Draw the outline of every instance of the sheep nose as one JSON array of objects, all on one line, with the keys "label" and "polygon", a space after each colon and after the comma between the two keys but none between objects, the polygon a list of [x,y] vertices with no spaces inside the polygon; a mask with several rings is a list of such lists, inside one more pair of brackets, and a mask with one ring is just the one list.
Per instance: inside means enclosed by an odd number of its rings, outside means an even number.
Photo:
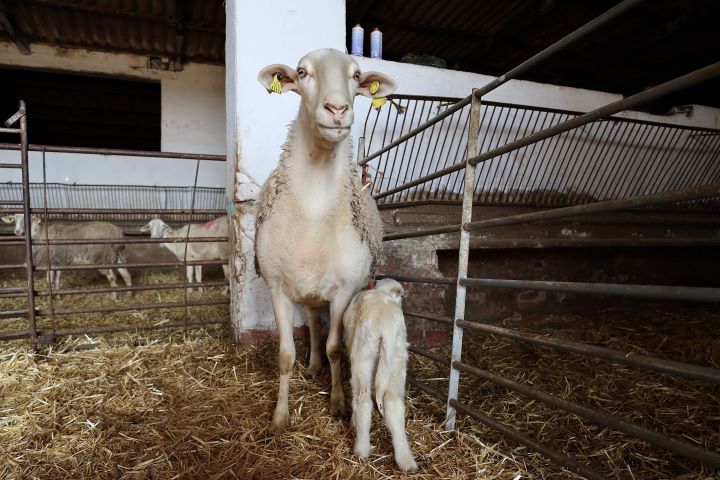
[{"label": "sheep nose", "polygon": [[324,108],[331,113],[336,124],[339,124],[340,120],[342,120],[349,108],[349,104],[337,105],[328,102],[324,104]]}]

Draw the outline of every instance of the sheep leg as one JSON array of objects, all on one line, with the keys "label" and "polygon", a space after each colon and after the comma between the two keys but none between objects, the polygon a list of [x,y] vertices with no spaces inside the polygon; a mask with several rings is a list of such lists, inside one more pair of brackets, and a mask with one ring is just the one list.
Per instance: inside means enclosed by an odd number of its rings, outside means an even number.
[{"label": "sheep leg", "polygon": [[[373,363],[373,356],[363,356],[364,358],[353,359],[351,367],[352,407],[353,411],[352,416],[352,423],[356,433],[354,448],[354,453],[361,458],[367,458],[370,454],[370,438],[369,433],[372,420],[372,410],[371,387]],[[376,345],[370,346],[361,346],[376,350]]]},{"label": "sheep leg", "polygon": [[326,352],[330,363],[331,371],[331,383],[330,414],[341,418],[345,413],[344,396],[341,379],[341,344],[343,324],[342,319],[344,313],[347,308],[352,296],[352,291],[343,291],[337,293],[330,304],[330,327],[326,345]]},{"label": "sheep leg", "polygon": [[310,333],[310,357],[307,371],[311,376],[315,376],[319,374],[322,368],[321,352],[320,347],[320,327],[319,323],[320,317],[318,308],[306,307],[304,308]]},{"label": "sheep leg", "polygon": [[[198,283],[202,283],[202,266],[200,265],[196,265],[195,268],[195,274],[196,282]],[[205,290],[204,289],[201,285],[199,288],[198,286],[198,291],[202,292]]]},{"label": "sheep leg", "polygon": [[60,270],[55,270],[57,271],[53,271],[54,275],[55,283],[55,289],[58,290],[61,288],[61,277],[62,271]]},{"label": "sheep leg", "polygon": [[[131,276],[129,272],[126,268],[117,268],[118,273],[120,274],[124,281],[125,285],[129,287],[132,286],[132,281]],[[133,296],[133,291],[128,291],[129,296]]]},{"label": "sheep leg", "polygon": [[[111,269],[102,269],[100,270],[99,270],[107,279],[110,284],[111,287],[117,287],[116,276],[113,270]],[[111,296],[112,300],[117,300],[117,291],[112,291]]]},{"label": "sheep leg", "polygon": [[277,402],[273,417],[271,428],[276,431],[280,431],[287,427],[289,420],[288,399],[290,378],[296,355],[293,334],[293,306],[289,297],[283,292],[278,289],[271,289],[272,303],[279,335],[279,350],[278,361],[280,374],[279,379],[279,389]]},{"label": "sheep leg", "polygon": [[[191,265],[190,266],[186,266],[186,275],[187,283],[189,284],[193,282],[193,275],[194,267],[195,266]],[[192,287],[188,287],[187,290],[188,295],[191,291],[192,293]]]},{"label": "sheep leg", "polygon": [[414,471],[418,468],[408,443],[405,427],[404,383],[404,375],[402,375],[402,382],[395,385],[391,384],[385,395],[384,416],[387,426],[391,434],[396,464],[402,471]]},{"label": "sheep leg", "polygon": [[[229,283],[229,265],[225,264],[223,265],[222,265],[225,281]],[[229,294],[229,285],[224,287],[223,292],[225,294]]]}]

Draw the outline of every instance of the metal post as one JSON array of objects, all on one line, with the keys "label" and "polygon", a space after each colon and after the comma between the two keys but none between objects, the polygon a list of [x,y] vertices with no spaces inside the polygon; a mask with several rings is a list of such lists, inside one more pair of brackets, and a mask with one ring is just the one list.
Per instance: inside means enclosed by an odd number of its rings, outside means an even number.
[{"label": "metal post", "polygon": [[25,102],[21,100],[19,104],[20,122],[20,133],[22,177],[22,186],[23,198],[22,198],[25,227],[25,233],[24,237],[26,258],[25,263],[27,290],[27,318],[31,344],[33,349],[37,347],[37,332],[35,318],[35,313],[33,267],[32,244],[31,224],[30,215],[30,187],[29,187],[28,158],[27,116]]},{"label": "metal post", "polygon": [[[451,400],[457,400],[460,372],[453,366],[453,362],[461,362],[463,328],[457,324],[457,320],[464,320],[466,297],[466,288],[460,281],[467,277],[470,245],[470,230],[461,229],[460,237],[454,323],[453,327],[452,346],[445,428],[449,431],[455,430],[456,416],[455,408],[451,404]],[[466,160],[477,156],[481,103],[480,98],[473,94],[472,96]],[[468,164],[465,170],[462,215],[462,225],[471,222],[475,187],[475,166]]]}]

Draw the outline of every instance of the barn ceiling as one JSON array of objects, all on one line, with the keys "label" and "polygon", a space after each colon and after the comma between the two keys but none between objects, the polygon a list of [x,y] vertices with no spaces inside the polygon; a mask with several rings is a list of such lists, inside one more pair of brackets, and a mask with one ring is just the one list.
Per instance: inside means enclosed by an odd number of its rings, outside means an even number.
[{"label": "barn ceiling", "polygon": [[205,0],[201,1],[181,0],[0,0],[0,40],[14,41],[21,51],[37,43],[104,51],[112,51],[170,58],[179,65],[186,61],[224,64],[225,22],[224,0]]},{"label": "barn ceiling", "polygon": [[[359,23],[368,31],[376,27],[383,31],[383,58],[400,61],[407,54],[436,56],[446,61],[449,68],[493,75],[500,75],[617,4],[619,0],[414,0],[348,0],[347,28]],[[529,80],[619,93],[629,95],[720,60],[720,0],[647,0],[568,49],[557,54],[523,77]],[[696,103],[720,107],[720,80],[681,93],[653,106],[658,111],[669,106]]]},{"label": "barn ceiling", "polygon": [[[399,61],[408,54],[435,56],[446,61],[449,68],[488,74],[500,75],[619,2],[615,0],[347,0],[347,30],[359,22],[366,28],[366,41],[371,29],[378,26],[383,32],[385,59]],[[0,0],[0,41],[12,41],[23,51],[30,51],[34,43],[131,53],[169,58],[172,65],[180,66],[187,61],[224,64],[225,19],[224,0]],[[647,0],[640,5],[523,77],[530,80],[621,93],[627,95],[720,60],[720,0]],[[713,81],[676,95],[652,106],[657,111],[667,110],[669,106],[696,103],[720,107],[720,81]]]}]

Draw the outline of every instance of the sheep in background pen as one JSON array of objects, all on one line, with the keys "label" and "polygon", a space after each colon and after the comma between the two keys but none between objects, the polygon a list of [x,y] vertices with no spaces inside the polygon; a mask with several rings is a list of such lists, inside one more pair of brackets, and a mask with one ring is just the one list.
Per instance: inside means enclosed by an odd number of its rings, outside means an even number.
[{"label": "sheep in background pen", "polygon": [[[190,224],[174,229],[158,218],[153,219],[140,229],[143,232],[150,232],[151,238],[228,237],[228,221],[227,216],[221,216],[203,224]],[[161,246],[173,253],[180,262],[186,257],[187,261],[214,260],[223,260],[228,261],[230,251],[229,242],[188,242],[186,251],[186,242],[175,242],[171,243],[161,243]],[[202,283],[202,265],[187,265],[186,270],[186,277],[189,284],[193,282],[193,272],[197,283]],[[222,265],[225,281],[229,280],[229,266],[227,263]],[[226,287],[223,292],[227,293],[229,289]],[[203,291],[203,287],[198,287],[199,291]],[[193,288],[188,288],[189,293]]]},{"label": "sheep in background pen", "polygon": [[371,425],[372,409],[371,389],[374,382],[376,404],[391,433],[396,463],[402,471],[414,471],[418,468],[409,446],[405,426],[405,408],[404,401],[407,362],[408,358],[405,321],[401,307],[401,299],[405,291],[400,283],[392,279],[383,279],[378,281],[373,289],[361,292],[355,296],[345,313],[343,319],[346,336],[346,345],[351,365],[352,404],[353,410],[352,421],[356,434],[354,453],[364,459],[370,455],[369,429]]},{"label": "sheep in background pen", "polygon": [[[48,265],[48,249],[50,269],[47,273],[48,285],[60,290],[61,285],[61,278],[62,270],[52,270],[52,267],[75,265],[102,264],[119,264],[126,263],[125,244],[86,244],[84,245],[34,245],[32,251],[34,265],[44,267]],[[72,239],[106,239],[123,238],[124,234],[121,228],[111,223],[98,221],[45,225],[39,216],[31,214],[31,236],[36,241],[44,241],[46,237],[51,240]],[[25,219],[23,213],[1,218],[6,223],[15,223],[15,235],[23,235],[25,231]],[[111,287],[117,287],[116,276],[113,269],[97,269],[106,277]],[[132,285],[131,275],[125,267],[117,267],[118,272],[128,287]],[[117,292],[111,292],[112,299],[117,300]]]}]

